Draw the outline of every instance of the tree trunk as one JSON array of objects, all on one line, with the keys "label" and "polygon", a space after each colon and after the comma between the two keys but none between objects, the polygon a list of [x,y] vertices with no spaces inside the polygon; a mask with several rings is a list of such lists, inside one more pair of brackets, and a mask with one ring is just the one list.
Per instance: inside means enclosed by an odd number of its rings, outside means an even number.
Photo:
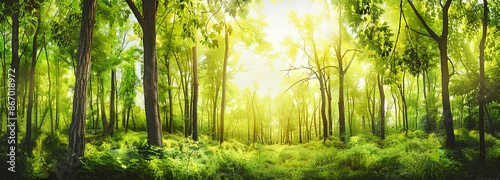
[{"label": "tree trunk", "polygon": [[488,5],[487,0],[483,0],[483,7],[482,30],[482,36],[479,47],[480,51],[479,60],[480,71],[479,82],[480,83],[478,100],[479,106],[479,138],[480,142],[479,149],[480,149],[479,158],[480,163],[484,164],[486,160],[485,134],[484,129],[484,120],[486,108],[485,107],[486,103],[485,102],[485,90],[486,88],[485,83],[484,60],[484,54],[486,37],[487,33],[488,15]]},{"label": "tree trunk", "polygon": [[25,151],[29,154],[31,154],[32,142],[31,143],[32,135],[32,124],[33,106],[34,86],[34,82],[35,78],[34,78],[37,59],[38,40],[37,38],[40,30],[41,24],[41,16],[39,13],[37,19],[37,24],[33,39],[32,50],[32,57],[29,82],[30,81],[29,85],[28,104],[27,120],[26,127],[26,135],[24,143],[25,147]]},{"label": "tree trunk", "polygon": [[257,123],[256,116],[255,107],[254,100],[256,91],[254,91],[254,93],[252,97],[252,104],[253,120],[253,141],[251,142],[255,143],[257,140],[257,128],[256,121]]},{"label": "tree trunk", "polygon": [[[18,94],[19,74],[19,70],[20,59],[18,54],[19,48],[19,8],[14,8],[14,11],[12,15],[12,38],[11,42],[12,54],[11,69],[9,69],[8,78],[8,89],[9,99],[7,111],[8,116],[7,129],[14,128],[14,139],[9,139],[9,148],[14,148],[14,153],[17,154],[18,150],[18,137],[19,127],[17,118],[18,118],[17,108],[18,106]],[[13,2],[15,6],[19,6],[17,1]]]},{"label": "tree trunk", "polygon": [[108,128],[108,122],[105,110],[105,98],[104,89],[104,85],[103,81],[105,81],[101,78],[99,78],[99,85],[100,103],[101,119],[103,131],[103,134],[107,134]]},{"label": "tree trunk", "polygon": [[409,3],[412,9],[417,16],[419,20],[422,24],[431,37],[435,40],[438,45],[440,53],[441,76],[442,94],[443,117],[444,121],[444,125],[446,133],[446,147],[451,148],[455,148],[455,139],[454,134],[453,119],[450,102],[449,86],[449,82],[450,76],[448,66],[448,36],[449,30],[448,13],[452,0],[446,0],[445,4],[441,6],[443,7],[442,16],[442,28],[441,36],[438,36],[427,24],[424,19],[419,13],[416,9],[412,1],[408,0]]},{"label": "tree trunk", "polygon": [[106,128],[106,133],[112,136],[114,132],[115,118],[115,99],[116,89],[115,85],[116,77],[116,72],[113,68],[113,70],[111,70],[111,86],[110,105],[110,117],[108,126]]},{"label": "tree trunk", "polygon": [[225,44],[224,54],[223,71],[222,90],[221,110],[220,115],[220,131],[219,129],[220,134],[220,138],[219,141],[221,145],[224,141],[224,119],[226,100],[227,72],[227,63],[229,56],[229,37],[228,28],[226,24],[225,25],[225,40],[224,38]]},{"label": "tree trunk", "polygon": [[216,126],[217,122],[217,109],[218,93],[218,88],[216,88],[215,96],[213,100],[213,104],[212,121],[211,128],[212,138],[213,140],[217,139],[217,130]]},{"label": "tree trunk", "polygon": [[328,112],[327,116],[329,124],[328,126],[329,136],[332,136],[333,134],[333,119],[332,102],[333,99],[331,89],[330,78],[327,78],[327,80],[325,80],[325,84],[326,90],[325,90],[327,97],[327,106]]},{"label": "tree trunk", "polygon": [[[319,75],[318,78],[320,84],[321,98],[321,107],[320,111],[323,124],[323,141],[325,142],[329,135],[328,128],[329,123],[328,123],[326,115],[326,107],[325,87],[324,83],[322,79],[322,75]],[[321,73],[320,71],[319,73]]]},{"label": "tree trunk", "polygon": [[86,94],[90,70],[91,58],[91,48],[94,24],[95,20],[96,0],[84,0],[83,4],[82,21],[80,36],[80,40],[78,52],[78,61],[76,73],[75,89],[73,99],[73,104],[72,121],[70,125],[69,136],[69,145],[66,160],[66,164],[59,167],[58,179],[66,179],[67,175],[80,166],[81,166],[79,158],[84,156],[85,142],[85,131],[86,107]]},{"label": "tree trunk", "polygon": [[[423,94],[425,106],[425,113],[426,113],[425,117],[426,127],[426,132],[429,133],[433,130],[431,127],[431,122],[429,113],[429,105],[427,96],[427,92],[430,87],[426,84],[426,79],[428,76],[428,72],[424,71],[423,75],[422,73],[423,89]],[[429,83],[428,80],[427,83]]]},{"label": "tree trunk", "polygon": [[344,81],[345,71],[348,69],[344,70],[342,60],[343,62],[343,58],[341,54],[342,36],[342,27],[341,29],[342,24],[341,20],[342,16],[341,12],[342,12],[340,7],[338,19],[338,24],[340,28],[338,28],[339,33],[339,37],[337,46],[335,49],[336,56],[338,64],[339,85],[338,87],[339,95],[338,99],[339,119],[339,133],[341,141],[346,142],[345,135],[345,117],[344,96]]},{"label": "tree trunk", "polygon": [[46,57],[47,66],[48,82],[49,83],[48,88],[48,106],[50,113],[50,124],[51,134],[54,134],[54,125],[53,118],[52,99],[52,95],[51,91],[52,87],[50,71],[50,67],[49,58],[46,47],[47,44],[45,38],[45,32],[44,35],[44,50]]},{"label": "tree trunk", "polygon": [[302,126],[302,121],[301,110],[303,109],[299,108],[298,109],[298,121],[299,137],[299,143],[300,143],[304,142],[302,140],[302,129],[301,124]]},{"label": "tree trunk", "polygon": [[142,3],[143,14],[141,15],[134,3],[130,0],[125,0],[141,26],[143,31],[144,61],[144,74],[143,78],[144,98],[148,137],[148,145],[162,146],[162,130],[159,113],[158,98],[158,74],[156,56],[156,24],[157,4],[157,0],[143,0]]},{"label": "tree trunk", "polygon": [[197,113],[198,95],[198,76],[197,69],[198,71],[197,64],[197,56],[196,45],[192,48],[193,58],[193,90],[192,105],[193,109],[192,114],[193,137],[193,139],[196,143],[198,140],[198,117]]},{"label": "tree trunk", "polygon": [[402,84],[397,86],[400,94],[401,99],[402,113],[404,125],[403,127],[405,132],[405,135],[407,135],[409,129],[408,114],[406,101],[405,94],[405,81],[404,83],[405,77],[405,73],[403,73],[402,82]]},{"label": "tree trunk", "polygon": [[125,130],[125,134],[128,130],[129,119],[130,117],[131,105],[130,104],[127,108],[126,117]]},{"label": "tree trunk", "polygon": [[167,67],[166,66],[167,72],[167,76],[168,90],[168,94],[169,112],[168,121],[170,121],[166,124],[169,124],[169,129],[168,129],[170,133],[172,133],[174,132],[173,119],[174,114],[173,113],[173,105],[172,88],[172,83],[170,71],[170,60],[168,59],[166,59],[166,63]]},{"label": "tree trunk", "polygon": [[383,85],[383,79],[382,75],[378,75],[378,76],[377,80],[378,84],[380,99],[380,115],[379,113],[380,119],[380,125],[381,129],[380,130],[380,135],[381,139],[385,139],[385,97]]},{"label": "tree trunk", "polygon": [[[59,100],[59,88],[55,88],[56,92],[55,93],[56,103],[55,116],[56,114],[55,125],[55,130],[57,130],[59,129],[60,115],[59,111],[60,107]],[[60,68],[59,62],[56,62],[56,82],[55,82],[57,87],[60,87],[59,81],[60,75]],[[90,78],[89,79],[90,81]]]}]

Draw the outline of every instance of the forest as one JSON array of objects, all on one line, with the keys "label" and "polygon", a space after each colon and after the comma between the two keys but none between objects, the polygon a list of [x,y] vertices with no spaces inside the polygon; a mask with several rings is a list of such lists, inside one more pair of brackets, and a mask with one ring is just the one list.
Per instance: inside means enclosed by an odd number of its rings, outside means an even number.
[{"label": "forest", "polygon": [[500,0],[190,0],[1,0],[0,5],[0,95],[0,179],[482,179],[500,179]]}]

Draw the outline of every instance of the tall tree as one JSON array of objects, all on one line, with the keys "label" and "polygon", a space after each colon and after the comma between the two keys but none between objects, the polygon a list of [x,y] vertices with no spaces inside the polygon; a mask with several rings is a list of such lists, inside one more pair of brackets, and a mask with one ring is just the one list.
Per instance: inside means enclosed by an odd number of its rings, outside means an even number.
[{"label": "tall tree", "polygon": [[110,105],[110,116],[109,123],[106,128],[106,133],[112,136],[114,132],[115,116],[115,105],[116,87],[115,88],[116,80],[116,72],[113,68],[111,71],[111,86]]},{"label": "tall tree", "polygon": [[196,44],[192,49],[192,56],[193,80],[193,88],[192,107],[192,116],[191,114],[192,120],[192,126],[193,132],[192,136],[194,141],[198,141],[199,140],[198,135],[198,67],[198,62],[196,52],[197,54],[196,48]]},{"label": "tall tree", "polygon": [[73,98],[73,105],[72,120],[69,131],[69,142],[68,151],[66,157],[66,161],[64,165],[58,167],[58,179],[65,179],[68,174],[81,165],[79,158],[84,156],[85,142],[85,131],[86,107],[86,94],[90,71],[92,38],[94,26],[96,8],[97,0],[84,0],[83,5],[82,19],[81,24],[80,39],[78,51],[78,61],[76,73],[75,90]]},{"label": "tall tree", "polygon": [[449,83],[450,78],[448,62],[448,45],[449,23],[449,11],[452,1],[453,0],[447,0],[441,5],[442,9],[442,14],[441,21],[442,19],[441,35],[439,36],[428,24],[424,18],[418,11],[415,6],[412,0],[408,0],[410,6],[422,25],[428,33],[429,35],[438,45],[440,53],[441,77],[441,84],[443,113],[445,132],[446,130],[446,145],[449,149],[455,147],[455,139],[454,134],[453,119],[450,102]]},{"label": "tall tree", "polygon": [[142,0],[142,16],[132,0],[125,0],[135,16],[141,27],[143,32],[144,62],[144,73],[143,80],[144,96],[146,116],[148,137],[148,144],[151,145],[162,146],[162,129],[159,115],[158,96],[158,75],[156,55],[156,24],[157,0]]},{"label": "tall tree", "polygon": [[229,57],[229,36],[231,29],[224,23],[224,51],[223,71],[222,78],[222,86],[221,105],[220,126],[220,131],[219,129],[220,134],[220,138],[219,141],[221,145],[224,141],[224,118],[225,112],[226,98],[227,78],[227,65]]},{"label": "tall tree", "polygon": [[485,98],[485,72],[484,68],[485,50],[485,44],[487,32],[488,20],[488,4],[487,0],[483,0],[483,7],[482,30],[482,35],[479,47],[480,51],[479,58],[479,72],[480,70],[479,83],[480,83],[478,100],[479,106],[479,131],[480,149],[479,160],[481,163],[485,163],[486,155],[485,140],[484,127],[485,111],[487,111],[486,107]]},{"label": "tall tree", "polygon": [[[15,124],[15,141],[13,146],[15,149],[16,154],[17,152],[17,145],[18,132],[18,127],[17,117],[18,119],[17,110],[18,105],[17,101],[18,99],[18,95],[19,73],[19,66],[20,62],[19,53],[19,19],[20,13],[19,2],[16,0],[12,2],[12,26],[11,24],[12,30],[12,37],[11,42],[12,54],[11,69],[9,69],[9,76],[13,79],[13,82],[9,80],[9,91],[13,91],[12,100],[9,96],[9,104],[11,108],[7,108],[8,120],[8,124]],[[12,73],[12,76],[10,76],[10,73]],[[13,85],[13,87],[10,86]]]},{"label": "tall tree", "polygon": [[[32,135],[32,127],[33,105],[34,83],[35,77],[34,79],[36,65],[37,61],[38,39],[38,35],[40,31],[41,23],[41,18],[40,9],[36,10],[38,11],[36,15],[37,21],[36,29],[33,37],[32,48],[32,57],[29,82],[30,81],[29,87],[28,102],[27,116],[26,131],[26,135],[24,143],[25,143],[25,151],[30,152],[32,147],[32,141],[31,143]],[[35,125],[36,127],[36,122]]]}]

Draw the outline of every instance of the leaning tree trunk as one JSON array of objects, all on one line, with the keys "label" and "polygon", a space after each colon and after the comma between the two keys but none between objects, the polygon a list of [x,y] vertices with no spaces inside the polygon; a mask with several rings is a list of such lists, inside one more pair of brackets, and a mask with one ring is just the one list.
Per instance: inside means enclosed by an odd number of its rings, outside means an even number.
[{"label": "leaning tree trunk", "polygon": [[96,0],[84,0],[83,4],[82,21],[78,54],[78,62],[76,72],[75,90],[73,98],[73,104],[72,121],[70,125],[69,136],[69,145],[65,164],[58,167],[58,179],[66,179],[67,175],[80,166],[81,166],[79,158],[84,156],[85,142],[85,127],[84,125],[86,117],[86,94],[90,70],[91,58],[91,48],[94,25],[95,20]]}]

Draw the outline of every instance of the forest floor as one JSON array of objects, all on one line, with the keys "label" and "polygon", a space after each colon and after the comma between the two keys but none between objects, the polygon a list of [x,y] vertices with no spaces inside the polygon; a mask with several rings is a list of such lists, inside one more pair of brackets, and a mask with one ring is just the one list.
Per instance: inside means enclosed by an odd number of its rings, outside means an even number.
[{"label": "forest floor", "polygon": [[[273,145],[253,144],[247,145],[234,140],[229,140],[221,145],[205,136],[200,137],[200,143],[195,143],[179,135],[164,135],[164,148],[147,147],[146,132],[119,133],[112,137],[106,137],[88,134],[85,155],[81,160],[83,167],[70,176],[69,179],[500,179],[500,140],[488,135],[486,136],[487,154],[487,162],[483,165],[478,163],[478,133],[474,131],[456,130],[456,137],[459,147],[455,150],[446,150],[441,147],[440,136],[433,133],[427,134],[421,131],[408,132],[407,137],[403,133],[390,135],[383,141],[373,135],[361,134],[351,137],[349,143],[345,144],[337,140],[315,141],[294,145]],[[67,146],[67,140],[64,135],[54,135],[38,134],[32,157],[24,156],[19,158],[23,179],[56,179],[55,166],[64,156]],[[1,163],[2,173],[7,167],[7,163]],[[1,162],[7,162],[3,154],[0,158]],[[6,146],[0,146],[0,152],[4,152]]]}]

